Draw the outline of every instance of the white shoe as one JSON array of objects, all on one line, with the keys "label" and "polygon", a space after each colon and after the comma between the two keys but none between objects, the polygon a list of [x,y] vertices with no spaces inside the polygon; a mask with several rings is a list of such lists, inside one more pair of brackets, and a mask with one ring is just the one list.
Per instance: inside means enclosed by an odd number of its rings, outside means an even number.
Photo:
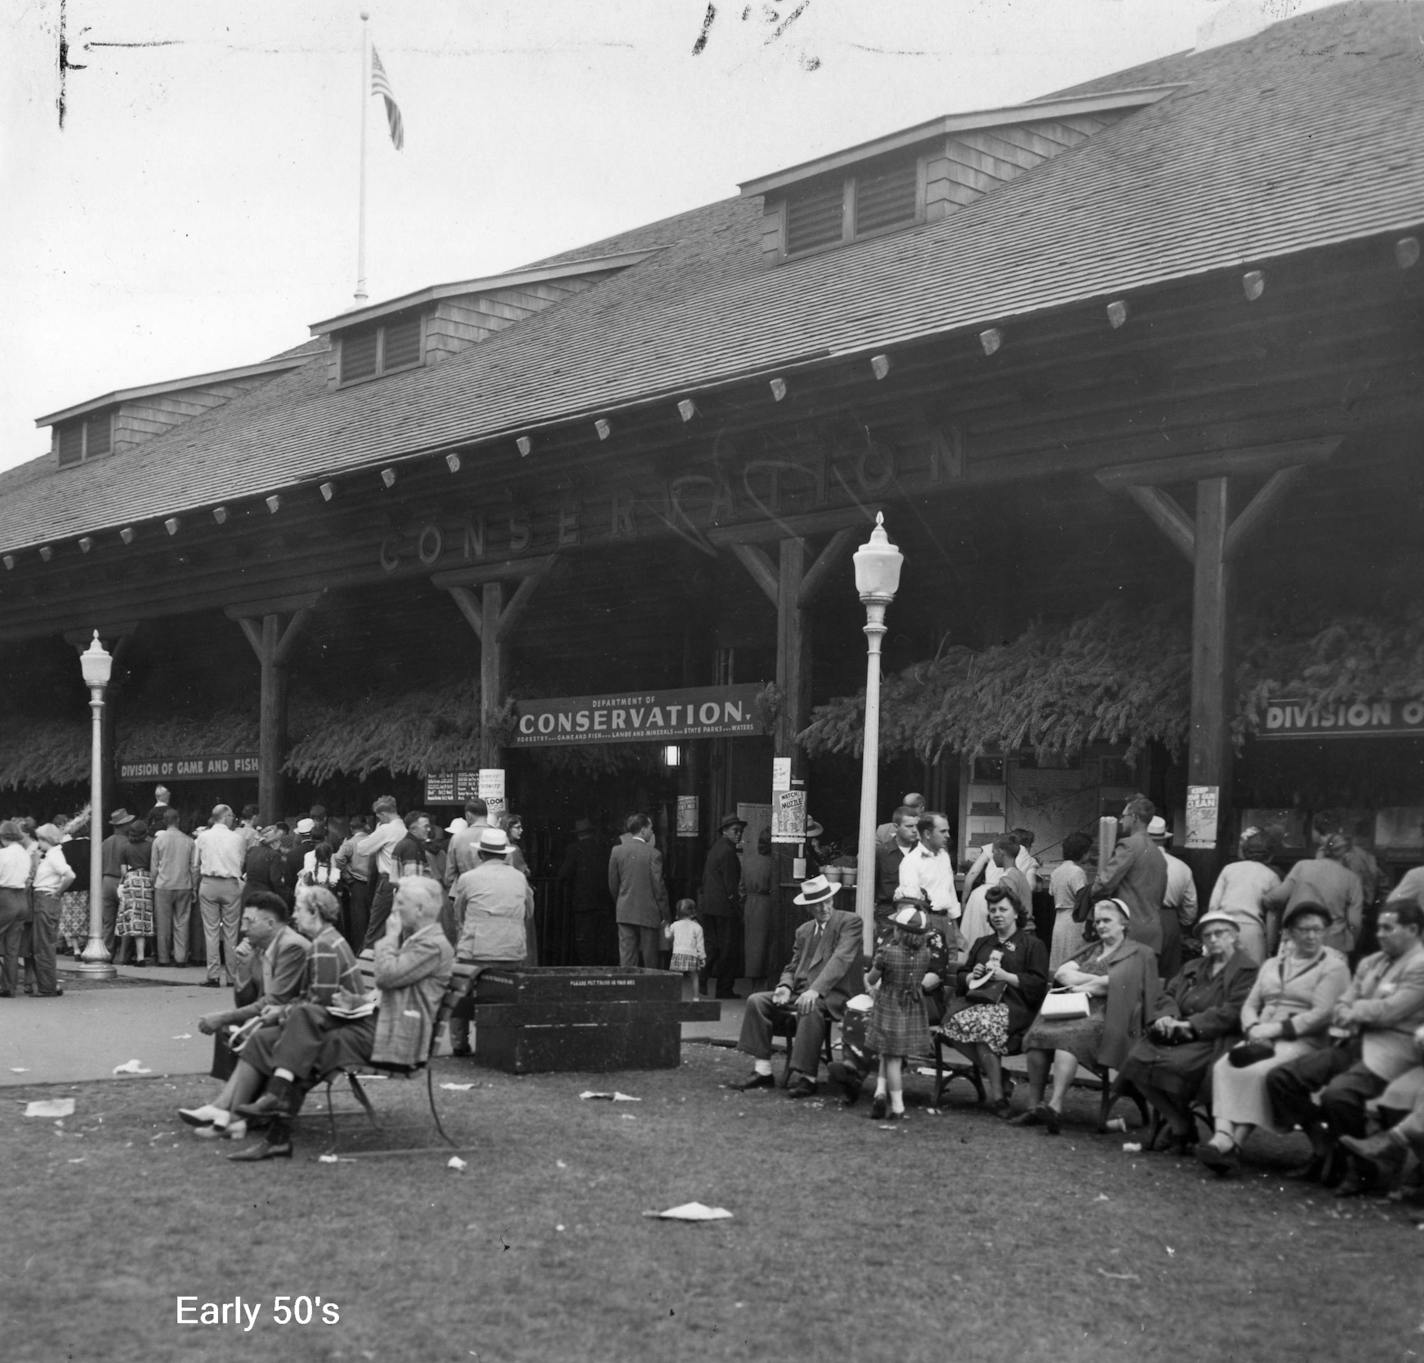
[{"label": "white shoe", "polygon": [[247,1122],[240,1119],[224,1125],[218,1125],[214,1123],[206,1124],[195,1129],[194,1133],[196,1137],[206,1140],[216,1140],[226,1138],[239,1141],[244,1140],[247,1135]]},{"label": "white shoe", "polygon": [[193,1109],[179,1109],[178,1112],[181,1119],[190,1126],[199,1127],[213,1123],[218,1117],[227,1115],[224,1111],[211,1104],[205,1104]]}]

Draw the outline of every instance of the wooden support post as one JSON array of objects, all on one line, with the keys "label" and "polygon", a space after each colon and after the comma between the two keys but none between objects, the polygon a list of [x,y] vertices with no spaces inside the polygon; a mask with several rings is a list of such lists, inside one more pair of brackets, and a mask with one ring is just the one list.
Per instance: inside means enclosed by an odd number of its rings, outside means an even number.
[{"label": "wooden support post", "polygon": [[[505,646],[536,589],[556,563],[556,554],[523,560],[517,560],[437,574],[432,579],[434,585],[448,592],[480,643],[481,767],[502,766],[502,748],[494,721],[505,704],[506,651]],[[503,580],[518,579],[518,585],[506,602]]]},{"label": "wooden support post", "polygon": [[496,581],[483,584],[481,599],[482,620],[480,677],[482,709],[481,734],[481,767],[498,768],[502,762],[502,751],[492,721],[504,701],[505,653],[501,616],[503,609],[503,586]]},{"label": "wooden support post", "polygon": [[238,623],[259,661],[259,781],[258,802],[261,821],[268,824],[280,817],[283,794],[282,766],[285,758],[289,670],[292,653],[322,593],[313,593],[302,596],[228,607],[225,613]]},{"label": "wooden support post", "polygon": [[779,547],[777,622],[776,683],[783,701],[775,726],[775,755],[791,757],[792,780],[803,780],[805,775],[805,755],[795,736],[806,726],[810,702],[811,616],[800,600],[804,578],[807,546],[804,539],[781,540]]},{"label": "wooden support post", "polygon": [[1197,482],[1194,541],[1191,697],[1188,784],[1216,788],[1218,813],[1215,850],[1183,849],[1204,887],[1212,884],[1223,860],[1223,816],[1230,804],[1232,750],[1229,737],[1231,706],[1230,677],[1231,566],[1225,549],[1230,523],[1229,478],[1217,475]]},{"label": "wooden support post", "polygon": [[[1341,442],[1337,436],[1289,444],[1148,459],[1101,470],[1096,475],[1102,487],[1127,493],[1193,565],[1192,664],[1188,785],[1215,788],[1217,801],[1216,846],[1211,849],[1178,848],[1194,870],[1200,893],[1208,892],[1226,856],[1224,819],[1231,804],[1232,752],[1229,727],[1233,704],[1230,640],[1233,564],[1251,537],[1310,468],[1330,460]],[[1233,520],[1230,509],[1232,478],[1265,476],[1267,481]],[[1168,483],[1194,481],[1196,489],[1195,515],[1190,517],[1164,488]]]}]

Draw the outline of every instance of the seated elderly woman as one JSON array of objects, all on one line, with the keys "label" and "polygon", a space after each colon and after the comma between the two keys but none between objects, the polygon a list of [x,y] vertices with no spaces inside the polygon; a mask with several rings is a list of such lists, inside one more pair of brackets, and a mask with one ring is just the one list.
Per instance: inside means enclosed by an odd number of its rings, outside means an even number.
[{"label": "seated elderly woman", "polygon": [[1241,1009],[1240,1024],[1245,1041],[1216,1061],[1212,1073],[1212,1109],[1215,1132],[1210,1141],[1196,1147],[1196,1158],[1219,1175],[1230,1175],[1239,1168],[1239,1147],[1258,1126],[1273,1131],[1276,1126],[1266,1088],[1266,1076],[1275,1067],[1325,1046],[1333,1006],[1351,980],[1345,956],[1323,944],[1330,920],[1327,909],[1304,900],[1286,912],[1282,925],[1285,946],[1280,954],[1265,960]]},{"label": "seated elderly woman", "polygon": [[1008,885],[1001,883],[990,888],[986,896],[991,932],[974,942],[965,961],[958,966],[954,1001],[940,1028],[941,1034],[977,1065],[984,1076],[991,1112],[1005,1119],[1011,1109],[1004,1093],[1001,1057],[1014,1051],[1038,1010],[1048,987],[1047,949],[1030,929],[1031,917]]},{"label": "seated elderly woman", "polygon": [[227,1157],[236,1162],[253,1162],[291,1155],[290,1119],[306,1087],[324,1074],[348,1065],[374,1064],[393,1069],[412,1069],[428,1057],[441,1001],[454,969],[454,952],[440,923],[444,897],[440,882],[424,876],[408,876],[399,880],[384,933],[374,947],[374,978],[380,1001],[374,1015],[352,1018],[343,1025],[330,1025],[330,1017],[313,1016],[320,1005],[302,1003],[288,1017],[282,1032],[298,1027],[297,1046],[290,1053],[282,1040],[273,1055],[288,1055],[292,1077],[267,1109],[272,1119],[265,1140]]},{"label": "seated elderly woman", "polygon": [[1159,992],[1145,1036],[1135,1042],[1121,1070],[1120,1081],[1134,1085],[1169,1125],[1167,1151],[1191,1155],[1197,1143],[1191,1106],[1212,1064],[1232,1040],[1238,1039],[1241,1009],[1256,979],[1256,959],[1239,949],[1239,920],[1220,909],[1205,914],[1196,926],[1205,954],[1188,962]]},{"label": "seated elderly woman", "polygon": [[[1120,1068],[1145,1025],[1157,988],[1157,956],[1149,947],[1125,937],[1132,910],[1121,899],[1104,899],[1094,904],[1092,920],[1099,939],[1081,950],[1055,973],[1056,988],[1050,992],[1023,1042],[1029,1079],[1030,1107],[1010,1120],[1013,1125],[1046,1125],[1048,1135],[1059,1134],[1064,1098],[1081,1062],[1102,1071]],[[1088,1016],[1063,1019],[1043,1016],[1063,994],[1087,996]],[[1052,1087],[1048,1099],[1043,1098],[1051,1067]]]}]

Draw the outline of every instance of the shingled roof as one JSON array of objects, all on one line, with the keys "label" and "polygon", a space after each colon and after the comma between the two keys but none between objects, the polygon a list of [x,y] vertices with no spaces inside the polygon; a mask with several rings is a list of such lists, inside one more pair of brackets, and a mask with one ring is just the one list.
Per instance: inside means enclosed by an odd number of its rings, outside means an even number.
[{"label": "shingled roof", "polygon": [[941,221],[770,267],[760,255],[760,200],[732,198],[538,262],[540,267],[636,250],[654,253],[624,272],[440,364],[345,389],[330,390],[324,357],[120,456],[58,471],[45,459],[0,475],[0,548],[9,550],[240,498],[422,451],[487,440],[815,360],[929,337],[1424,223],[1424,102],[1417,97],[1424,4],[1380,0],[1312,12],[1229,46],[1165,58],[1076,88],[1074,94],[1177,83],[1179,90]]}]

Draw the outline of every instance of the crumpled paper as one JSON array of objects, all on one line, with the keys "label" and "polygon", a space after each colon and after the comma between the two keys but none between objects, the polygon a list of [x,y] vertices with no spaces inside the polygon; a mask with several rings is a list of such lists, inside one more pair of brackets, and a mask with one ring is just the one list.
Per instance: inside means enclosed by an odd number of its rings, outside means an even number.
[{"label": "crumpled paper", "polygon": [[661,1212],[653,1211],[645,1211],[643,1215],[649,1218],[697,1222],[732,1218],[732,1213],[724,1208],[707,1206],[699,1202],[688,1202]]},{"label": "crumpled paper", "polygon": [[143,1066],[139,1059],[132,1059],[115,1067],[113,1071],[113,1075],[151,1075],[154,1071]]},{"label": "crumpled paper", "polygon": [[457,1156],[451,1156],[447,1163],[447,1167],[457,1172],[463,1172],[468,1166],[468,1162]]},{"label": "crumpled paper", "polygon": [[642,1099],[616,1091],[611,1092],[593,1091],[584,1091],[579,1096],[581,1100],[605,1100],[617,1102],[638,1102]]},{"label": "crumpled paper", "polygon": [[24,1113],[25,1117],[61,1118],[73,1115],[75,1108],[75,1100],[71,1098],[40,1100],[29,1102]]},{"label": "crumpled paper", "polygon": [[440,1089],[448,1091],[467,1091],[472,1090],[475,1086],[474,1082],[465,1083],[444,1082],[440,1084]]}]

